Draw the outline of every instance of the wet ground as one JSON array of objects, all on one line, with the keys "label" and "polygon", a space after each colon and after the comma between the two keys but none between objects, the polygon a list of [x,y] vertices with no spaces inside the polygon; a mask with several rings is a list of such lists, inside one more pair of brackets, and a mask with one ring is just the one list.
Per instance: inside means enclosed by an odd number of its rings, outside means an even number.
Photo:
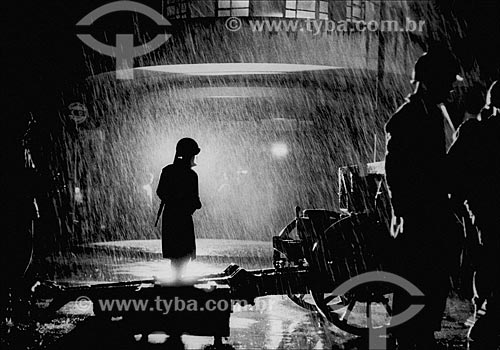
[{"label": "wet ground", "polygon": [[[306,310],[296,305],[286,296],[259,297],[255,306],[235,309],[230,318],[230,336],[224,342],[238,349],[368,349],[364,341],[333,326],[324,322],[317,313]],[[36,317],[20,326],[4,326],[2,344],[21,349],[98,349],[122,349],[126,348],[145,349],[157,349],[175,348],[175,344],[169,343],[167,334],[161,333],[150,334],[147,340],[138,335],[125,334],[119,320],[105,324],[93,317],[91,308],[83,310],[71,301],[58,311],[52,320],[34,322]],[[168,263],[161,258],[160,241],[126,241],[85,246],[71,254],[52,257],[41,262],[40,269],[45,265],[48,272],[46,277],[61,283],[91,283],[155,278],[159,280],[169,281],[171,274]],[[248,269],[271,267],[272,243],[222,240],[199,240],[197,244],[198,250],[198,259],[191,263],[186,272],[187,278],[220,272],[232,261]],[[466,320],[470,316],[471,308],[468,302],[453,297],[448,300],[447,310],[443,320],[443,330],[437,335],[443,349],[465,349]],[[186,349],[200,349],[213,341],[211,337],[183,335],[182,340]]]}]

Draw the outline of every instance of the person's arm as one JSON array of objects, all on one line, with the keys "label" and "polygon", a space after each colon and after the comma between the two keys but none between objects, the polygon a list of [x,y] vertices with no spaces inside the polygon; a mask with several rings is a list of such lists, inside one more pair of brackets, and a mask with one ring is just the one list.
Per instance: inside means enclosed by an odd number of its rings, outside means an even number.
[{"label": "person's arm", "polygon": [[446,166],[447,172],[446,176],[448,180],[449,192],[454,208],[461,208],[465,200],[465,192],[466,182],[471,180],[467,178],[468,169],[471,165],[468,161],[468,155],[471,151],[477,138],[480,138],[477,122],[472,120],[462,124],[458,130],[456,139],[450,148],[446,156]]},{"label": "person's arm", "polygon": [[169,178],[167,169],[163,169],[161,174],[160,177],[159,183],[156,192],[157,196],[159,197],[162,202],[166,202],[168,196]]},{"label": "person's arm", "polygon": [[399,121],[395,121],[387,125],[386,130],[386,137],[387,141],[386,146],[385,169],[387,183],[391,196],[391,201],[395,216],[399,217],[402,216],[411,210],[409,203],[412,201],[411,194],[411,186],[408,180],[412,177],[411,170],[411,162],[414,161],[411,152],[412,132],[411,128]]},{"label": "person's arm", "polygon": [[199,196],[199,192],[198,177],[196,173],[194,173],[194,189],[193,208],[194,208],[193,212],[198,209],[201,209],[202,205]]}]

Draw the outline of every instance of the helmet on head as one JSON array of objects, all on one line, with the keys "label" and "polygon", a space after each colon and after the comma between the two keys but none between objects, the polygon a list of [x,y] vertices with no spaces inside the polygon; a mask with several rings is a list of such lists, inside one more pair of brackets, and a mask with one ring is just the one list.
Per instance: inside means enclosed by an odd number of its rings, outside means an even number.
[{"label": "helmet on head", "polygon": [[449,49],[441,46],[436,46],[431,48],[421,56],[417,60],[414,68],[412,82],[436,82],[445,79],[462,81],[464,79],[459,75],[460,71],[460,67],[458,61]]},{"label": "helmet on head", "polygon": [[176,146],[176,153],[175,158],[182,157],[191,157],[196,155],[200,153],[200,149],[198,145],[194,139],[190,138],[181,138],[183,139],[179,140]]}]

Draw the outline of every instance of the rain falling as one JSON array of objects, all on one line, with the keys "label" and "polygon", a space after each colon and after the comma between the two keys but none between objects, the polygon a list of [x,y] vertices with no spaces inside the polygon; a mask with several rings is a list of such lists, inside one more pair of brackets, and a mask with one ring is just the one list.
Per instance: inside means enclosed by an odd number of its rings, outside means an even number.
[{"label": "rain falling", "polygon": [[[460,183],[459,171],[472,175],[477,182],[495,182],[496,155],[490,154],[487,177],[479,159],[460,152],[460,126],[472,119],[480,123],[499,115],[494,82],[498,77],[498,62],[490,58],[498,30],[494,25],[496,4],[484,0],[472,5],[464,1],[205,0],[157,0],[150,2],[116,1],[86,2],[73,6],[43,3],[22,8],[13,6],[12,18],[23,18],[23,22],[8,21],[9,63],[6,67],[12,96],[4,112],[13,116],[7,128],[4,186],[6,234],[5,266],[11,266],[2,292],[0,345],[15,349],[117,348],[211,348],[405,349],[405,343],[426,350],[432,344],[447,349],[486,348],[499,338],[468,334],[495,299],[494,292],[472,302],[473,292],[473,274],[496,274],[477,261],[482,254],[488,265],[494,265],[496,241],[488,238],[497,223],[483,207],[498,205],[493,195]],[[497,142],[492,133],[484,132],[475,147],[495,149]],[[181,149],[182,138],[193,139],[195,150]],[[455,218],[445,230],[446,205]],[[423,331],[417,341],[408,329],[415,327]],[[437,113],[445,124],[427,122]],[[429,160],[439,175],[417,160]],[[426,118],[412,121],[414,109]],[[408,294],[414,303],[403,313]],[[94,333],[107,340],[87,340]],[[427,233],[411,240],[412,231]],[[428,326],[435,317],[440,327]],[[435,287],[444,279],[442,293]],[[163,194],[160,178],[168,188]]]}]

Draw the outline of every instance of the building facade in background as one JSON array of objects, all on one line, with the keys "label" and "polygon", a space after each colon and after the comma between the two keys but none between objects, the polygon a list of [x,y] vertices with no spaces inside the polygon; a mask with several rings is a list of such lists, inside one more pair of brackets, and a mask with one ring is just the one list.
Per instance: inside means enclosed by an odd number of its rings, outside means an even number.
[{"label": "building facade in background", "polygon": [[[244,58],[249,48],[267,34],[280,34],[281,28],[287,37],[283,40],[267,40],[280,46],[295,45],[297,53],[287,53],[287,57],[299,63],[308,63],[340,65],[381,71],[399,74],[409,74],[415,59],[422,51],[421,43],[427,29],[420,15],[426,13],[428,2],[402,1],[335,0],[166,0],[162,4],[161,12],[167,19],[178,23],[184,21],[189,24],[200,23],[213,27],[231,17],[238,17],[243,23],[243,29],[236,34],[246,38],[242,40],[247,46],[240,49]],[[322,21],[321,30],[311,33],[302,28],[307,21]],[[375,22],[386,30],[361,30],[355,25],[360,22],[368,23]],[[342,21],[348,24],[348,31],[344,32],[329,30],[333,21],[337,23]],[[304,62],[299,58],[305,52],[315,55],[319,53],[325,57],[314,58],[314,62]],[[270,25],[261,21],[280,21],[294,21],[299,30],[293,30],[294,26],[274,22]],[[420,24],[420,30],[406,31],[408,20]],[[191,34],[199,37],[199,27]],[[240,39],[234,39],[236,49]],[[392,26],[397,26],[395,30],[391,30]],[[304,40],[311,41],[305,45]],[[258,61],[252,57],[250,61]],[[327,55],[331,60],[325,59]],[[226,40],[233,38],[229,36]]]},{"label": "building facade in background", "polygon": [[[165,7],[164,13],[165,17],[173,19],[207,17],[227,17],[231,16],[246,17],[306,18],[328,20],[328,19],[339,20],[343,19],[352,20],[365,20],[374,16],[375,7],[379,2],[363,0],[346,0],[342,1],[332,0],[221,0],[208,0],[204,1],[196,0],[167,0],[164,5]],[[397,7],[402,7],[401,2],[397,1],[392,3]]]},{"label": "building facade in background", "polygon": [[368,21],[380,17],[380,8],[383,6],[387,19],[397,19],[398,15],[409,15],[411,7],[422,8],[418,3],[405,1],[381,1],[359,0],[165,0],[163,4],[163,15],[169,19],[184,19],[210,17],[261,17],[314,19],[327,20]]}]

